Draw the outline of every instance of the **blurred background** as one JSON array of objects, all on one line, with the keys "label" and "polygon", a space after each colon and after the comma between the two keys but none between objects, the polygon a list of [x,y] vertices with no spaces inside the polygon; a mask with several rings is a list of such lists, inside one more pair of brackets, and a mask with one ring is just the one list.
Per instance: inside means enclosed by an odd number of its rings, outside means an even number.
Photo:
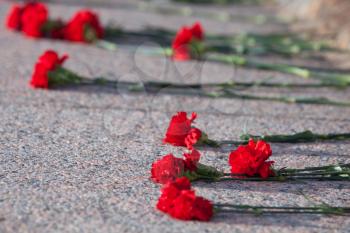
[{"label": "blurred background", "polygon": [[[109,7],[107,6],[118,7],[137,7],[141,10],[150,10],[155,7],[159,7],[173,3],[174,7],[181,7],[185,6],[189,9],[217,7],[221,6],[223,11],[230,10],[226,6],[243,5],[258,5],[261,7],[266,7],[273,10],[277,13],[279,18],[285,21],[291,22],[291,28],[297,32],[307,32],[316,37],[331,40],[337,46],[344,48],[349,48],[350,44],[350,23],[349,19],[350,1],[346,0],[295,0],[291,1],[287,0],[151,0],[147,1],[129,0],[47,0],[41,2],[51,2],[63,4],[94,6]],[[263,14],[259,20],[264,20]]]}]

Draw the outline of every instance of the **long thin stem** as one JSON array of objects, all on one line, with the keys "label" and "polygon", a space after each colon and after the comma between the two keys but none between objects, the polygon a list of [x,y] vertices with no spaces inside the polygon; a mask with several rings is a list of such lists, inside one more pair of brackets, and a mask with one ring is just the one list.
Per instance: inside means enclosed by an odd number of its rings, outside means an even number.
[{"label": "long thin stem", "polygon": [[260,136],[248,134],[241,135],[241,139],[245,141],[249,140],[251,138],[255,140],[264,140],[268,142],[289,143],[313,142],[317,141],[334,140],[350,140],[350,133],[341,133],[337,134],[333,133],[327,134],[317,134],[308,130],[301,132],[297,133],[288,135],[282,135],[278,134],[274,135],[260,135]]},{"label": "long thin stem", "polygon": [[267,206],[262,206],[240,205],[236,205],[224,203],[214,203],[214,207],[217,212],[223,212],[246,213],[261,214],[265,213],[272,214],[282,214],[280,213],[287,214],[297,213],[306,214],[327,214],[342,215],[350,213],[350,207],[337,207],[326,205],[317,206],[311,207],[299,207]]},{"label": "long thin stem", "polygon": [[[249,34],[240,34],[231,36],[223,35],[216,35],[206,34],[205,40],[207,51],[225,53],[236,53],[240,54],[251,53],[255,54],[274,53],[287,56],[292,56],[307,51],[312,51],[329,50],[333,49],[323,43],[319,42],[308,41],[291,34],[271,34],[267,35]],[[149,38],[155,41],[160,42],[165,45],[170,44],[177,32],[160,28],[147,28],[146,30],[132,31],[127,31],[111,26],[107,26],[105,29],[105,33],[106,37],[132,37]]]},{"label": "long thin stem", "polygon": [[322,105],[330,105],[346,107],[350,107],[350,102],[344,102],[332,100],[329,99],[324,97],[297,97],[279,96],[273,97],[275,96],[259,96],[247,94],[243,94],[235,92],[231,90],[224,89],[224,93],[217,93],[218,97],[229,98],[235,98],[251,100],[272,101],[282,102],[287,103],[311,104]]},{"label": "long thin stem", "polygon": [[[251,68],[266,70],[276,71],[297,76],[302,78],[307,79],[313,78],[321,81],[322,86],[330,86],[345,87],[350,85],[350,75],[346,74],[341,74],[326,72],[316,72],[309,69],[299,67],[291,65],[283,64],[276,64],[260,62],[246,58],[240,55],[223,54],[217,53],[207,53],[199,59],[223,63]],[[138,49],[145,54],[152,55],[159,55],[172,56],[172,48],[164,48],[160,49],[156,48],[143,48],[142,50]],[[313,102],[317,101],[321,103],[325,103],[335,105],[345,106],[349,106],[349,103],[341,103],[323,98],[319,98],[315,100],[310,101]],[[277,101],[292,102],[298,102],[305,103],[309,101],[309,100],[304,98],[300,99],[296,98],[281,98]],[[110,50],[115,50],[115,48],[105,41],[101,41],[96,44]],[[269,98],[273,100],[277,98]],[[136,50],[133,47],[132,50]]]},{"label": "long thin stem", "polygon": [[241,66],[266,70],[277,71],[288,74],[291,74],[302,78],[307,79],[313,78],[319,80],[324,83],[329,84],[337,85],[341,87],[350,85],[350,74],[341,74],[326,72],[316,72],[308,69],[290,65],[284,64],[276,64],[260,62],[248,59],[242,56],[238,55],[214,54],[205,54],[204,59],[211,61],[224,63]]},{"label": "long thin stem", "polygon": [[316,171],[321,170],[334,169],[335,167],[346,168],[350,168],[350,163],[348,163],[344,164],[330,165],[324,166],[310,167],[306,167],[302,169],[291,169],[285,168],[281,169],[281,171],[286,172],[292,172],[309,171]]},{"label": "long thin stem", "polygon": [[281,176],[295,177],[300,176],[328,176],[333,175],[331,176],[340,175],[345,175],[349,176],[349,180],[350,178],[350,172],[342,171],[322,171],[318,172],[309,172],[291,173],[279,172],[278,175]]},{"label": "long thin stem", "polygon": [[350,177],[349,176],[345,177],[337,176],[331,177],[333,176],[278,176],[274,177],[263,178],[259,177],[243,177],[239,178],[231,177],[223,177],[213,180],[216,181],[244,181],[265,182],[272,182],[279,181],[277,182],[293,181],[304,180],[325,181],[350,181]]}]

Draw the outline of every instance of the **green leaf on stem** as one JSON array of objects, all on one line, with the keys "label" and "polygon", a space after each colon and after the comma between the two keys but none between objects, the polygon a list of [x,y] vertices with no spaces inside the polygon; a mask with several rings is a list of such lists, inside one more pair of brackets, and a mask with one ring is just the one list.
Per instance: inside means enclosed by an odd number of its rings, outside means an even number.
[{"label": "green leaf on stem", "polygon": [[56,70],[51,71],[48,73],[49,81],[49,86],[57,86],[66,85],[79,84],[81,83],[83,79],[79,76],[73,72],[60,66],[55,69]]}]

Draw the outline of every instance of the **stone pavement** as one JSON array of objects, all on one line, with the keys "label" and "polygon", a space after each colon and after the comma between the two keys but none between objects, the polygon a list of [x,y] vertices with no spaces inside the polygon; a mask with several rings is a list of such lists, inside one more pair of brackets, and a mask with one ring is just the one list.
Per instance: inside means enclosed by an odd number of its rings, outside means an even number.
[{"label": "stone pavement", "polygon": [[[197,125],[215,139],[237,139],[242,132],[257,133],[290,133],[307,129],[322,133],[350,131],[350,108],[255,101],[247,101],[231,99],[212,99],[184,96],[172,96],[161,94],[135,94],[98,87],[85,87],[63,88],[49,91],[29,89],[28,82],[36,59],[45,49],[54,49],[61,53],[68,52],[70,57],[65,66],[89,77],[106,76],[111,79],[132,80],[148,80],[182,82],[215,82],[231,80],[255,80],[272,76],[273,80],[305,81],[294,77],[277,73],[236,68],[207,62],[174,63],[162,57],[151,57],[122,50],[115,52],[106,51],[93,46],[46,40],[31,40],[6,30],[1,25],[0,32],[0,189],[0,232],[177,232],[350,232],[350,218],[341,216],[337,217],[302,215],[259,216],[232,214],[218,215],[209,223],[176,221],[155,210],[155,204],[159,195],[159,187],[149,180],[151,163],[163,155],[171,152],[180,156],[183,150],[160,144],[170,116],[180,110],[198,112]],[[229,182],[211,183],[198,182],[193,185],[199,194],[211,200],[233,203],[260,205],[308,205],[325,202],[332,205],[350,205],[350,184],[345,182],[266,183],[256,182]],[[307,144],[272,144],[273,152],[272,160],[278,165],[294,168],[323,165],[339,162],[350,162],[350,142],[328,142]],[[157,26],[175,30],[183,24],[191,24],[197,19],[193,17],[166,16],[154,13],[141,12],[128,8],[94,6],[104,23],[114,22],[128,29],[141,29],[146,26]],[[285,30],[282,24],[257,25],[245,22],[233,22],[227,23],[201,18],[204,28],[211,33],[238,33],[244,31],[264,33]],[[253,88],[248,91],[253,94],[324,96],[342,100],[350,100],[350,90],[325,89],[262,89]],[[230,170],[227,161],[230,148],[219,150],[201,150],[203,163]],[[74,6],[56,3],[49,4],[50,14],[54,17],[68,18],[78,9],[85,6],[77,0]],[[321,60],[316,62],[294,61],[307,65],[333,68],[335,64]],[[244,6],[242,12],[261,12],[272,14],[270,9],[263,9],[256,6]],[[0,21],[3,22],[10,3],[2,1],[0,12]],[[238,14],[240,8],[233,6],[224,9]]]}]

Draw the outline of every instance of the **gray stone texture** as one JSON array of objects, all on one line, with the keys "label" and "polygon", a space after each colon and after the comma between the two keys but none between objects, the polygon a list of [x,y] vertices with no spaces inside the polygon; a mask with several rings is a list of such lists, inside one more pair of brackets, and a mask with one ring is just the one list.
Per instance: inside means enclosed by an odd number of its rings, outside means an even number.
[{"label": "gray stone texture", "polygon": [[[155,206],[161,187],[150,181],[150,165],[161,156],[171,152],[181,157],[183,149],[161,144],[170,116],[180,110],[198,113],[197,126],[205,131],[213,139],[237,139],[241,133],[291,133],[308,129],[321,133],[350,131],[350,108],[230,99],[214,99],[177,95],[153,94],[142,93],[134,94],[126,91],[99,87],[74,87],[51,90],[33,90],[28,85],[33,66],[38,56],[46,49],[54,49],[61,53],[67,52],[71,56],[64,66],[88,77],[106,76],[111,79],[169,81],[182,83],[256,80],[269,77],[274,81],[311,82],[288,75],[272,72],[252,70],[205,62],[173,62],[165,58],[132,53],[122,49],[117,52],[106,51],[93,46],[41,39],[28,39],[1,26],[0,31],[0,194],[0,232],[170,232],[350,232],[350,218],[341,216],[334,217],[314,215],[268,215],[258,216],[234,214],[216,215],[210,223],[176,221],[157,211]],[[243,204],[289,206],[308,206],[325,202],[332,205],[350,206],[350,184],[346,182],[294,182],[290,183],[238,182],[214,183],[197,182],[193,184],[198,194],[215,201]],[[327,142],[304,144],[272,144],[273,152],[271,159],[276,161],[276,167],[298,168],[350,161],[350,142]],[[104,23],[113,22],[127,29],[138,30],[150,25],[175,30],[184,24],[192,24],[198,18],[170,16],[133,10],[131,6],[137,1],[126,2],[113,0],[114,7],[93,6]],[[250,22],[222,22],[211,19],[200,18],[207,32],[232,34],[244,31],[262,33],[286,30],[286,26],[279,24],[257,25]],[[245,91],[252,94],[273,95],[326,96],[334,99],[350,101],[349,89],[270,89],[254,88]],[[227,160],[231,147],[218,150],[202,149],[202,162],[229,171]],[[74,2],[73,6],[57,1],[49,4],[50,15],[68,19],[77,9],[88,6],[81,1]],[[254,6],[232,6],[223,8],[209,8],[210,11],[229,11],[235,14],[273,14],[273,9]],[[294,62],[317,67],[334,68],[338,65],[326,60],[310,61],[303,59]],[[1,2],[0,23],[4,21],[10,2]],[[270,57],[271,61],[282,61],[281,58]],[[201,5],[198,10],[209,10]]]}]

